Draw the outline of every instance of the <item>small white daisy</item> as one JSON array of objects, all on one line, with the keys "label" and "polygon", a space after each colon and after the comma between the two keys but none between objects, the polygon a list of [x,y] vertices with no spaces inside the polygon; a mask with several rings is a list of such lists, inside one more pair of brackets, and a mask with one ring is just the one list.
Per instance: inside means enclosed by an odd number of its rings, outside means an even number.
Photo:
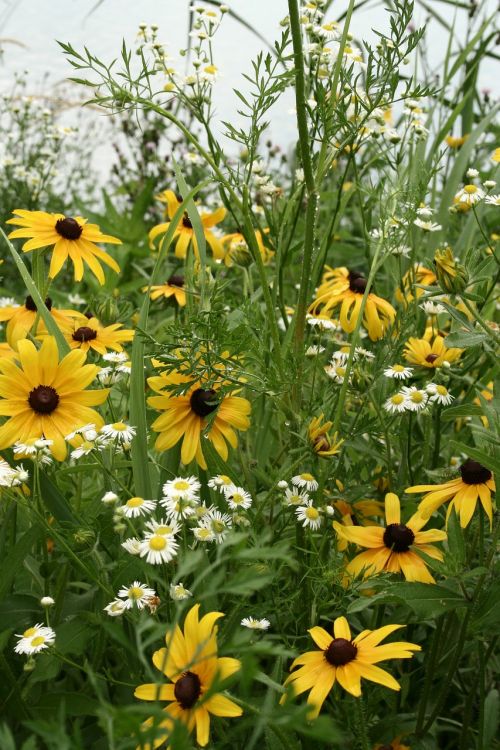
[{"label": "small white daisy", "polygon": [[215,535],[213,531],[209,528],[205,526],[200,525],[192,529],[194,535],[197,540],[201,542],[211,542],[215,541]]},{"label": "small white daisy", "polygon": [[192,595],[192,592],[188,589],[183,586],[182,582],[175,584],[172,583],[169,590],[170,596],[174,601],[181,601],[193,596]]},{"label": "small white daisy", "polygon": [[298,520],[301,521],[304,527],[310,526],[312,530],[316,530],[320,527],[322,520],[320,511],[312,505],[312,499],[307,504],[296,508],[295,512]]},{"label": "small white daisy", "polygon": [[284,490],[288,488],[288,482],[285,480],[279,480],[277,483],[277,487],[280,489]]},{"label": "small white daisy", "polygon": [[485,193],[483,189],[475,185],[469,184],[463,187],[454,197],[455,202],[463,205],[472,206],[484,199]]},{"label": "small white daisy", "polygon": [[270,622],[267,618],[258,619],[251,617],[246,617],[241,620],[241,626],[251,629],[256,630],[267,630],[270,626]]},{"label": "small white daisy", "polygon": [[431,221],[426,221],[419,219],[415,219],[413,224],[426,232],[436,232],[442,230],[442,225]]},{"label": "small white daisy", "polygon": [[141,497],[131,497],[120,509],[127,518],[132,518],[144,515],[148,515],[156,509],[156,501],[152,500],[146,500]]},{"label": "small white daisy", "polygon": [[136,434],[136,427],[131,426],[122,421],[105,425],[101,429],[101,433],[107,437],[117,441],[117,443],[124,446],[129,446]]},{"label": "small white daisy", "polygon": [[339,328],[335,321],[325,317],[313,316],[307,315],[307,321],[308,325],[317,328],[321,331],[335,331]]},{"label": "small white daisy", "polygon": [[391,378],[404,380],[413,376],[413,369],[399,364],[394,364],[384,370],[384,376]]},{"label": "small white daisy", "polygon": [[232,486],[234,484],[230,478],[226,475],[217,475],[208,480],[208,487],[214,490],[224,492],[225,488]]},{"label": "small white daisy", "polygon": [[145,527],[149,531],[145,534],[146,538],[148,535],[155,534],[167,536],[175,536],[179,532],[180,528],[178,524],[174,521],[169,522],[164,519],[159,520],[161,521],[151,520],[145,523]]},{"label": "small white daisy", "polygon": [[445,386],[433,383],[429,383],[426,387],[426,391],[430,396],[430,401],[443,405],[449,405],[454,399]]},{"label": "small white daisy", "polygon": [[166,482],[163,486],[163,495],[170,499],[176,499],[180,498],[186,500],[192,500],[197,499],[201,484],[194,475],[186,478],[178,477]]},{"label": "small white daisy", "polygon": [[40,599],[40,602],[41,606],[46,607],[50,607],[54,605],[55,601],[52,597],[48,596],[45,596]]},{"label": "small white daisy", "polygon": [[169,537],[164,535],[154,534],[142,540],[141,545],[140,556],[146,558],[146,562],[153,564],[167,563],[177,555],[178,544],[172,536]]},{"label": "small white daisy", "polygon": [[391,396],[385,401],[384,405],[384,409],[390,413],[402,413],[406,411],[407,407],[405,395],[399,392],[397,392]]},{"label": "small white daisy", "polygon": [[306,356],[311,357],[315,357],[319,355],[325,351],[325,347],[318,345],[312,345],[307,348],[307,349],[305,353]]},{"label": "small white daisy", "polygon": [[196,511],[196,500],[188,500],[181,498],[162,498],[159,503],[166,509],[167,516],[170,521],[179,521],[191,517]]},{"label": "small white daisy", "polygon": [[308,491],[316,491],[319,485],[317,481],[313,475],[306,472],[292,477],[292,484],[297,487],[304,488]]},{"label": "small white daisy", "polygon": [[87,440],[94,440],[97,435],[96,424],[90,423],[76,429],[72,432],[65,436],[65,440],[69,441],[73,440],[77,435],[81,435]]},{"label": "small white daisy", "polygon": [[493,180],[487,180],[483,182],[483,187],[489,190],[495,187],[497,183]]},{"label": "small white daisy", "polygon": [[296,506],[301,505],[308,502],[310,498],[307,492],[296,489],[291,490],[287,487],[285,491],[285,496],[284,501],[287,506]]},{"label": "small white daisy", "polygon": [[124,352],[108,352],[102,356],[104,361],[109,362],[115,364],[122,364],[128,361],[128,355]]},{"label": "small white daisy", "polygon": [[131,609],[135,606],[141,610],[148,604],[148,600],[156,596],[155,590],[138,581],[134,581],[130,586],[122,587],[118,592],[117,596],[124,601],[125,609]]},{"label": "small white daisy", "polygon": [[414,412],[420,412],[426,407],[429,397],[425,390],[418,389],[416,386],[407,387],[405,386],[400,390],[405,399],[405,404],[407,409]]},{"label": "small white daisy", "polygon": [[419,306],[428,315],[437,315],[446,312],[446,308],[435,299],[424,300]]},{"label": "small white daisy", "polygon": [[466,175],[469,179],[473,179],[479,176],[479,172],[477,169],[473,168],[469,168],[466,173]]},{"label": "small white daisy", "polygon": [[101,499],[101,502],[106,505],[112,505],[116,503],[119,499],[118,495],[111,491],[109,491],[105,493]]},{"label": "small white daisy", "polygon": [[121,545],[129,554],[135,555],[139,555],[141,550],[141,540],[137,538],[131,537],[126,539]]},{"label": "small white daisy", "polygon": [[252,503],[252,498],[249,492],[240,487],[237,487],[233,485],[232,487],[226,488],[224,492],[226,500],[231,510],[248,509]]},{"label": "small white daisy", "polygon": [[56,634],[52,628],[45,626],[39,623],[20,634],[15,634],[19,640],[14,649],[16,653],[32,655],[38,653],[47,648],[54,643]]},{"label": "small white daisy", "polygon": [[344,380],[346,373],[346,367],[340,364],[330,364],[324,368],[326,375],[337,383],[342,384]]},{"label": "small white daisy", "polygon": [[10,466],[7,461],[0,457],[0,486],[9,487],[21,484],[17,475],[17,471]]},{"label": "small white daisy", "polygon": [[126,611],[127,607],[126,602],[120,599],[115,599],[107,605],[104,609],[110,617],[116,617],[122,615]]},{"label": "small white daisy", "polygon": [[215,541],[220,544],[222,543],[230,530],[232,526],[232,519],[230,515],[221,512],[212,506],[209,511],[203,518],[200,525],[208,529],[213,533]]},{"label": "small white daisy", "polygon": [[498,195],[492,195],[488,196],[484,199],[486,204],[500,206],[500,194],[496,194]]}]

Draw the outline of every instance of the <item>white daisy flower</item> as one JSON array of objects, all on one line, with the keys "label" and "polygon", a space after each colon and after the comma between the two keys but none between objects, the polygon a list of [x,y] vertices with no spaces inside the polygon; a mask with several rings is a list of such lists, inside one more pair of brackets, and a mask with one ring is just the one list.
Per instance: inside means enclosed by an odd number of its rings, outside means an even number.
[{"label": "white daisy flower", "polygon": [[15,636],[19,639],[14,649],[16,653],[32,655],[38,653],[53,644],[55,640],[55,632],[52,628],[45,626],[40,623]]},{"label": "white daisy flower", "polygon": [[131,373],[131,361],[127,361],[122,364],[117,366],[116,369],[116,377],[117,381],[119,379],[118,374],[121,374],[129,376]]},{"label": "white daisy flower", "polygon": [[345,366],[348,360],[349,356],[349,350],[341,349],[342,350],[337,350],[333,352],[330,361],[331,365],[337,366],[340,365]]},{"label": "white daisy flower", "polygon": [[312,530],[316,530],[320,527],[322,520],[319,510],[312,505],[313,500],[309,500],[307,504],[296,508],[295,512],[298,520],[301,521],[304,527],[310,526]]},{"label": "white daisy flower", "polygon": [[124,352],[108,352],[102,356],[104,361],[109,362],[115,364],[122,364],[128,361],[128,355]]},{"label": "white daisy flower", "polygon": [[209,511],[203,518],[200,524],[200,526],[207,528],[213,533],[215,541],[220,544],[222,543],[230,530],[232,526],[232,519],[230,515],[221,512],[212,506]]},{"label": "white daisy flower", "polygon": [[198,494],[201,487],[200,483],[194,475],[186,478],[178,477],[166,482],[163,486],[163,495],[170,499],[175,499],[194,500],[198,498]]},{"label": "white daisy flower", "polygon": [[338,329],[338,325],[332,320],[328,318],[324,317],[308,315],[307,320],[308,325],[317,328],[321,331],[334,331]]},{"label": "white daisy flower", "polygon": [[170,596],[174,601],[181,601],[193,596],[192,595],[192,592],[188,589],[183,586],[182,582],[175,584],[172,583],[169,590]]},{"label": "white daisy flower", "polygon": [[324,368],[326,375],[337,383],[342,384],[344,380],[346,373],[346,367],[340,364],[330,364]]},{"label": "white daisy flower", "polygon": [[104,609],[110,617],[116,617],[122,615],[126,610],[128,608],[126,602],[120,599],[115,599],[107,605]]},{"label": "white daisy flower", "polygon": [[205,526],[200,525],[192,529],[194,535],[197,540],[201,542],[211,542],[215,541],[215,535],[213,531],[209,528]]},{"label": "white daisy flower", "polygon": [[459,203],[463,205],[472,206],[479,202],[484,198],[485,194],[484,190],[477,186],[472,184],[468,184],[463,187],[455,196],[455,202]]},{"label": "white daisy flower", "polygon": [[473,179],[479,176],[479,172],[477,169],[473,168],[469,168],[466,173],[466,175],[469,179]]},{"label": "white daisy flower", "polygon": [[225,488],[224,492],[226,500],[231,510],[248,509],[252,503],[252,498],[249,492],[240,487],[233,486]]},{"label": "white daisy flower", "polygon": [[196,500],[187,500],[179,497],[177,498],[162,498],[159,503],[165,508],[169,521],[177,521],[186,519],[196,513]]},{"label": "white daisy flower", "polygon": [[424,311],[427,315],[437,315],[446,312],[446,308],[441,304],[435,298],[433,299],[425,300],[419,305]]},{"label": "white daisy flower", "polygon": [[304,488],[308,491],[316,491],[319,485],[317,481],[313,475],[306,472],[292,477],[292,484],[297,487]]},{"label": "white daisy flower", "polygon": [[134,537],[130,537],[120,544],[129,554],[135,555],[139,555],[141,550],[141,545],[142,543],[140,539]]},{"label": "white daisy flower", "polygon": [[420,228],[426,232],[436,232],[442,230],[442,225],[434,222],[421,220],[422,219],[415,219],[413,223],[416,226]]},{"label": "white daisy flower", "polygon": [[486,204],[500,206],[500,194],[496,194],[498,195],[493,195],[485,197],[485,202]]},{"label": "white daisy flower", "polygon": [[445,386],[433,383],[429,383],[426,387],[426,391],[430,396],[430,401],[443,405],[449,405],[454,399]]},{"label": "white daisy flower", "polygon": [[53,440],[48,440],[41,438],[34,438],[25,443],[19,441],[14,444],[13,451],[15,455],[25,455],[30,457],[35,456],[38,452],[49,448],[53,444]]},{"label": "white daisy flower", "polygon": [[0,458],[0,486],[9,487],[15,486],[21,483],[19,479],[17,470],[12,468],[3,458]]},{"label": "white daisy flower", "polygon": [[384,405],[384,409],[390,413],[402,413],[406,411],[407,405],[405,395],[400,392],[397,392],[391,396],[385,401]]},{"label": "white daisy flower", "polygon": [[178,524],[174,521],[170,522],[164,519],[159,520],[161,521],[151,520],[145,523],[145,528],[149,530],[145,535],[146,537],[153,534],[168,536],[175,536],[179,532],[180,528]]},{"label": "white daisy flower", "polygon": [[406,408],[411,411],[416,412],[420,412],[426,407],[429,397],[425,390],[421,390],[414,386],[406,387],[405,385],[401,390],[401,394],[404,396]]},{"label": "white daisy flower", "polygon": [[120,374],[111,367],[103,367],[98,371],[97,376],[98,380],[104,385],[112,385],[118,382],[121,378]]},{"label": "white daisy flower", "polygon": [[384,370],[384,376],[391,378],[404,380],[413,376],[413,369],[399,364],[394,365],[390,366]]},{"label": "white daisy flower", "polygon": [[16,308],[20,307],[20,306],[13,297],[0,297],[0,308],[11,307]]},{"label": "white daisy flower", "polygon": [[146,562],[153,564],[167,563],[177,555],[178,544],[172,536],[167,536],[158,534],[154,534],[142,540],[141,545],[140,556],[146,558]]},{"label": "white daisy flower", "polygon": [[138,581],[134,581],[130,586],[121,588],[118,592],[117,597],[124,600],[125,609],[131,609],[135,606],[141,610],[148,605],[148,602],[151,598],[156,596],[155,590]]},{"label": "white daisy flower", "polygon": [[241,626],[251,629],[256,630],[267,630],[270,626],[270,622],[267,618],[258,619],[251,617],[246,617],[241,620]]},{"label": "white daisy flower", "polygon": [[208,487],[214,490],[224,492],[226,488],[233,486],[234,484],[230,478],[226,475],[216,475],[208,481]]},{"label": "white daisy flower", "polygon": [[45,596],[40,599],[40,605],[44,607],[50,607],[54,605],[55,601],[52,597],[48,596]]},{"label": "white daisy flower", "polygon": [[132,497],[122,506],[120,508],[124,515],[128,518],[138,517],[144,515],[148,515],[156,509],[156,501],[152,500],[146,500],[141,497]]},{"label": "white daisy flower", "polygon": [[72,293],[68,294],[68,300],[71,305],[75,305],[78,306],[86,304],[86,300],[80,295],[77,293]]},{"label": "white daisy flower", "polygon": [[288,482],[285,480],[279,480],[277,483],[277,487],[280,489],[285,490],[288,488]]},{"label": "white daisy flower", "polygon": [[111,439],[116,440],[118,444],[125,446],[129,446],[136,433],[136,427],[128,425],[122,421],[105,425],[101,429],[101,433]]},{"label": "white daisy flower", "polygon": [[96,424],[90,423],[76,429],[72,432],[65,436],[65,440],[69,441],[73,440],[77,435],[81,435],[87,440],[93,440],[97,437]]},{"label": "white daisy flower", "polygon": [[298,490],[299,489],[294,488],[291,490],[287,487],[285,491],[285,496],[284,500],[286,505],[291,506],[296,506],[301,505],[308,502],[310,498],[307,492]]},{"label": "white daisy flower", "polygon": [[318,345],[312,345],[307,348],[307,349],[305,353],[307,357],[315,357],[319,355],[325,351],[325,347]]},{"label": "white daisy flower", "polygon": [[424,218],[430,218],[433,214],[434,212],[432,208],[427,206],[419,206],[416,210],[417,215]]},{"label": "white daisy flower", "polygon": [[390,248],[389,252],[393,255],[408,258],[411,252],[411,248],[407,246],[403,245],[400,245]]},{"label": "white daisy flower", "polygon": [[119,499],[118,495],[111,491],[109,491],[105,493],[101,499],[101,502],[106,505],[112,505],[116,503]]}]

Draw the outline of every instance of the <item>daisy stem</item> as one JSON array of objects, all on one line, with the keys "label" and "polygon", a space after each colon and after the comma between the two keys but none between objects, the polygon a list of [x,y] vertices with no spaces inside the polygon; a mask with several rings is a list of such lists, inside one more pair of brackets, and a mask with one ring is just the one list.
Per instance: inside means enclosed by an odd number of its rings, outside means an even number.
[{"label": "daisy stem", "polygon": [[370,750],[370,744],[367,731],[365,708],[364,702],[362,696],[353,699],[355,711],[355,730],[360,750]]}]

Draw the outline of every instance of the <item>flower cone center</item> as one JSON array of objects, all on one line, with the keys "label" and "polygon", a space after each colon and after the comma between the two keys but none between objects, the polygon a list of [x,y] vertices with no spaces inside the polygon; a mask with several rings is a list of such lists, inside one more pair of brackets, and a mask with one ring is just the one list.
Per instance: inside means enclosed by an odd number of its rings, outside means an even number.
[{"label": "flower cone center", "polygon": [[92,340],[97,337],[97,331],[91,327],[85,326],[80,327],[73,333],[72,338],[76,341],[80,342],[84,342]]},{"label": "flower cone center", "polygon": [[481,484],[487,482],[492,476],[492,472],[478,462],[468,458],[460,467],[460,471],[463,481],[467,484]]},{"label": "flower cone center", "polygon": [[403,524],[390,524],[386,529],[383,536],[383,540],[386,547],[396,552],[407,552],[414,540],[415,536],[412,530]]},{"label": "flower cone center", "polygon": [[185,213],[182,220],[183,227],[190,229],[194,228],[193,227],[192,223],[187,214],[188,213]]},{"label": "flower cone center", "polygon": [[194,673],[188,671],[180,677],[175,684],[174,693],[176,699],[183,709],[188,709],[192,708],[200,696],[201,692],[201,685],[199,677]]},{"label": "flower cone center", "polygon": [[342,666],[355,659],[357,652],[357,647],[349,640],[342,638],[334,638],[325,652],[325,658],[332,666]]},{"label": "flower cone center", "polygon": [[170,286],[174,286],[182,288],[184,285],[184,278],[182,275],[178,274],[172,274],[166,283]]},{"label": "flower cone center", "polygon": [[431,353],[426,356],[426,362],[427,362],[431,364],[434,363],[438,358],[440,356],[434,353]]},{"label": "flower cone center", "polygon": [[77,221],[77,220],[71,217],[66,217],[63,219],[59,219],[56,223],[55,228],[58,233],[59,234],[66,239],[73,240],[77,240],[81,236],[83,229]]},{"label": "flower cone center", "polygon": [[367,285],[367,281],[365,277],[359,272],[351,271],[349,274],[349,286],[350,290],[356,293],[364,294]]},{"label": "flower cone center", "polygon": [[215,389],[196,389],[192,394],[190,398],[190,405],[195,414],[201,417],[205,417],[217,409],[219,403],[217,399],[217,395]]},{"label": "flower cone center", "polygon": [[[25,302],[25,308],[30,311],[35,312],[39,311],[31,295],[27,295]],[[48,296],[45,300],[45,305],[49,311],[52,309],[52,300]]]},{"label": "flower cone center", "polygon": [[36,412],[42,414],[50,414],[56,409],[59,403],[59,396],[57,392],[53,387],[44,385],[39,385],[31,391],[28,397],[28,401],[32,409]]}]

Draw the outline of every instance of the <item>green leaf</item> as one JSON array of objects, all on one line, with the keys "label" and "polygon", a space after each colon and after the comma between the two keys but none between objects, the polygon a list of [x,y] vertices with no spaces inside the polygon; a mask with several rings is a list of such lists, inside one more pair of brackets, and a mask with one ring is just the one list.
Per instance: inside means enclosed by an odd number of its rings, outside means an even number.
[{"label": "green leaf", "polygon": [[43,503],[53,516],[60,522],[70,524],[73,526],[79,526],[80,522],[69,505],[65,497],[44,473],[40,473],[39,481],[40,487],[40,491]]},{"label": "green leaf", "polygon": [[438,616],[448,611],[467,606],[467,603],[461,594],[457,592],[439,585],[416,582],[394,583],[386,589],[386,595],[390,601],[393,598],[402,602],[412,609],[419,618],[426,619],[434,619]]},{"label": "green leaf", "polygon": [[477,461],[495,474],[500,475],[500,460],[493,456],[489,455],[482,450],[451,439],[450,444],[451,450],[457,453],[463,453],[473,460]]},{"label": "green leaf", "polygon": [[5,595],[22,567],[24,560],[31,551],[33,546],[40,536],[40,530],[38,526],[33,526],[20,537],[19,537],[13,549],[2,561],[2,575],[0,578],[0,600]]},{"label": "green leaf", "polygon": [[499,691],[493,688],[486,697],[484,704],[484,736],[483,747],[488,748],[493,747],[493,743],[498,736],[499,714],[499,706],[500,702],[499,697]]},{"label": "green leaf", "polygon": [[488,336],[484,333],[478,332],[468,332],[456,331],[446,336],[446,346],[449,347],[468,348],[479,345],[488,340]]},{"label": "green leaf", "polygon": [[470,403],[462,404],[448,408],[442,412],[441,419],[444,421],[452,421],[459,418],[474,416],[483,416],[484,414],[483,409],[478,405]]}]

